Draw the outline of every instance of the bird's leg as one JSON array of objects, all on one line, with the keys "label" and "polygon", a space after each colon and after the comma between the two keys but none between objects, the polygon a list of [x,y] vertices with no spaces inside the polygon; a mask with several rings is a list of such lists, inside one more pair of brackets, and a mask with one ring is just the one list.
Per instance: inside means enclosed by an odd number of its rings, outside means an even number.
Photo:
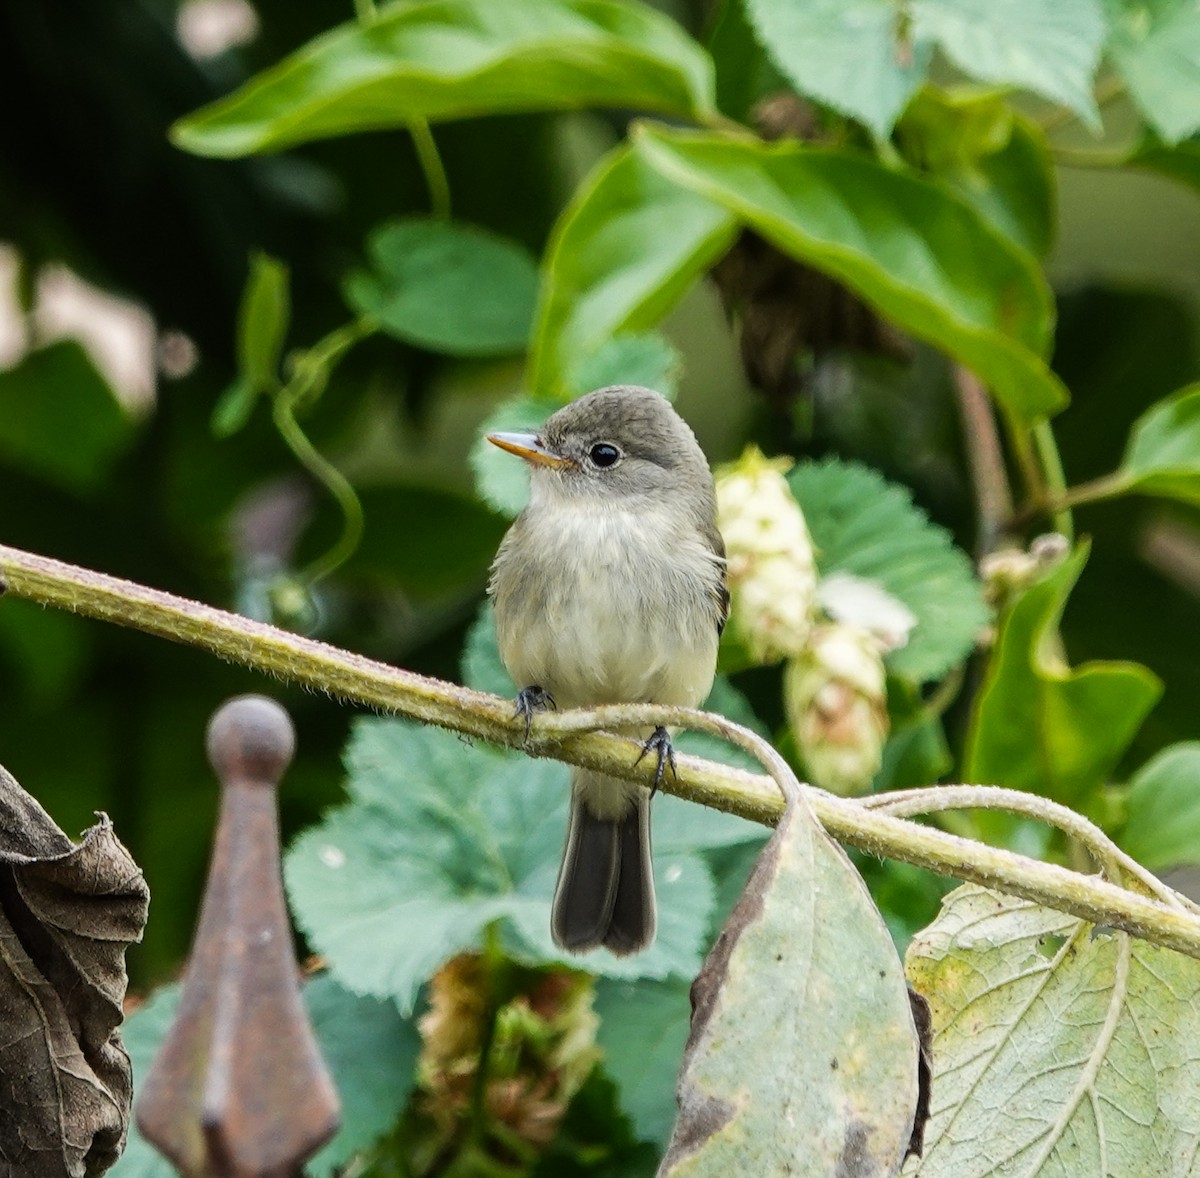
[{"label": "bird's leg", "polygon": [[655,752],[657,760],[656,770],[651,792],[651,798],[659,790],[667,765],[669,765],[673,776],[677,777],[675,757],[670,735],[665,727],[659,725],[643,745],[636,764],[649,752]]},{"label": "bird's leg", "polygon": [[558,709],[553,696],[539,685],[530,685],[521,689],[516,697],[514,715],[523,717],[525,724],[525,741],[528,742],[532,718],[535,713]]}]

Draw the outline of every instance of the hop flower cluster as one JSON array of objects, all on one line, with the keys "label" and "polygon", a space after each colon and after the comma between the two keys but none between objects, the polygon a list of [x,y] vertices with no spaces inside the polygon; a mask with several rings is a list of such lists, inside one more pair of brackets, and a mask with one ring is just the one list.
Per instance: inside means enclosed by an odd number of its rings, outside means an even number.
[{"label": "hop flower cluster", "polygon": [[866,790],[879,769],[889,726],[886,705],[885,672],[879,640],[867,631],[841,622],[828,622],[815,628],[805,651],[787,663],[784,680],[785,708],[799,749],[812,782],[837,794],[850,795]]},{"label": "hop flower cluster", "polygon": [[791,464],[789,459],[768,460],[756,447],[749,447],[740,460],[717,471],[718,526],[725,542],[731,606],[729,625],[756,665],[774,662],[803,650],[813,624],[817,577],[812,545],[804,518],[784,477]]},{"label": "hop flower cluster", "polygon": [[716,472],[718,524],[726,545],[731,603],[730,634],[756,666],[786,660],[784,682],[786,713],[808,776],[816,785],[845,795],[867,789],[880,766],[888,728],[883,652],[904,644],[915,618],[879,586],[850,577],[829,578],[828,591],[820,595],[813,546],[804,517],[785,476],[792,463],[789,459],[768,459],[753,446],[740,459]]}]

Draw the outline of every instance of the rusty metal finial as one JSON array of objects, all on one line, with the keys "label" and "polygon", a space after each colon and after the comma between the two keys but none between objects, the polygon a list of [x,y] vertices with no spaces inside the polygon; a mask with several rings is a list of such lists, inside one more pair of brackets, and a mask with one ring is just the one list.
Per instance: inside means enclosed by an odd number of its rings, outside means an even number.
[{"label": "rusty metal finial", "polygon": [[289,1178],[337,1130],[339,1102],[304,1009],[282,886],[275,789],[294,752],[294,730],[285,709],[264,696],[241,696],[227,702],[209,722],[207,753],[222,786],[220,815],[205,896],[176,1018],[136,1096],[135,1113],[140,1131],[188,1178]]}]

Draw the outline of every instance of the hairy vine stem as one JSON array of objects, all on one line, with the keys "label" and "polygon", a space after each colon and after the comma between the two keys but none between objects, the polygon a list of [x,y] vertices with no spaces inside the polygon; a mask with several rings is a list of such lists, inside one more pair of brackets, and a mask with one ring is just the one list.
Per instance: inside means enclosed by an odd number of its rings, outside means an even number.
[{"label": "hairy vine stem", "polygon": [[[276,628],[127,581],[0,545],[0,584],[16,596],[121,625],[208,651],[220,658],[372,708],[401,714],[508,747],[523,748],[526,730],[511,701],[402,670]],[[810,789],[800,791],[830,835],[849,846],[1013,894],[1098,924],[1116,928],[1200,959],[1200,918],[1182,904],[1147,896],[1107,880],[975,842],[885,812],[886,803],[865,804]],[[678,776],[668,775],[662,786],[667,792],[769,825],[777,821],[796,782],[785,762],[759,738],[722,718],[693,710],[647,705],[612,705],[603,708],[537,716],[527,751],[649,785],[656,769],[649,759],[638,763],[639,744],[596,728],[695,727],[728,739],[768,764],[772,778],[681,755]],[[935,810],[931,790],[897,796],[892,806]],[[1012,794],[1014,808],[1023,807],[1022,794]],[[1126,866],[1104,851],[1115,867]]]}]

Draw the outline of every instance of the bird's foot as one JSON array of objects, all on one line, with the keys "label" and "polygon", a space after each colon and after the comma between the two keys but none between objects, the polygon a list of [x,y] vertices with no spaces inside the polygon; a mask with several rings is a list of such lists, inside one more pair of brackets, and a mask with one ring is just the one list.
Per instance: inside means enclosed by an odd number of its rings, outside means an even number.
[{"label": "bird's foot", "polygon": [[532,718],[535,713],[558,709],[553,696],[539,685],[530,685],[521,689],[516,697],[514,715],[524,717],[525,729],[524,739],[528,743]]},{"label": "bird's foot", "polygon": [[677,776],[675,757],[670,735],[665,727],[659,726],[642,746],[642,750],[636,763],[640,763],[647,753],[653,752],[657,759],[654,781],[651,790],[651,798],[659,790],[666,768],[669,764],[673,778]]}]

